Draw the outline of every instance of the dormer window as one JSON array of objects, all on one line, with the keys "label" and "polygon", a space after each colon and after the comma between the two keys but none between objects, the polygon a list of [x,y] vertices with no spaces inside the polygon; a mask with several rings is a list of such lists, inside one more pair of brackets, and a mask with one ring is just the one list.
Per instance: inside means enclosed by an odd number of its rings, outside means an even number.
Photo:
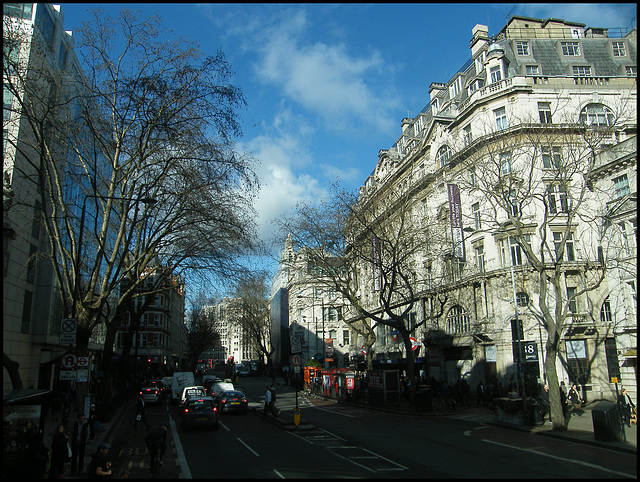
[{"label": "dormer window", "polygon": [[431,102],[432,114],[434,116],[438,114],[439,110],[439,100],[440,99],[436,98]]},{"label": "dormer window", "polygon": [[562,55],[566,56],[580,56],[580,51],[579,42],[561,42]]},{"label": "dormer window", "polygon": [[529,42],[527,41],[517,41],[515,42],[516,46],[516,49],[517,55],[522,56],[526,56],[530,55],[529,46]]},{"label": "dormer window", "polygon": [[613,54],[614,57],[623,57],[627,54],[626,53],[624,42],[612,42]]},{"label": "dormer window", "polygon": [[491,67],[490,72],[491,83],[494,83],[498,82],[502,80],[501,73],[501,67],[499,66],[494,66],[496,67]]}]

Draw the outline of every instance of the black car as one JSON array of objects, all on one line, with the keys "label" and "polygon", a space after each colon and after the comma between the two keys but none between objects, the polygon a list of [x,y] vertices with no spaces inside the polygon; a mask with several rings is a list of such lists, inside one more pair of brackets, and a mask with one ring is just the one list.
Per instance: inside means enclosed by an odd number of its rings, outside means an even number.
[{"label": "black car", "polygon": [[239,413],[248,413],[248,402],[243,392],[236,390],[225,390],[219,396],[218,401],[218,405],[220,413],[238,412]]},{"label": "black car", "polygon": [[182,424],[183,430],[198,427],[206,427],[214,430],[218,430],[219,426],[218,410],[212,398],[210,397],[191,397],[186,400],[183,406],[182,419]]}]

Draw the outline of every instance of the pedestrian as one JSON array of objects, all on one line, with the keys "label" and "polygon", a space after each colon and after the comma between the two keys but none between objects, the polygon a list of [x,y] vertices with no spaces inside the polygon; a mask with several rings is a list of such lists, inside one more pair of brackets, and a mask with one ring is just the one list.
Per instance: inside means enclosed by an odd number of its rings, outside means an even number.
[{"label": "pedestrian", "polygon": [[628,394],[626,389],[622,388],[620,393],[618,397],[618,403],[621,409],[623,417],[624,423],[630,428],[631,414],[632,409],[636,410],[635,409],[635,405]]},{"label": "pedestrian", "polygon": [[89,436],[89,424],[84,414],[80,414],[74,423],[72,432],[71,443],[72,454],[71,461],[71,476],[82,473],[84,466],[85,449]]},{"label": "pedestrian", "polygon": [[278,409],[276,412],[275,403],[276,394],[275,396],[275,390],[273,386],[268,386],[265,395],[265,400],[263,412],[263,421],[266,417],[269,411],[272,413],[275,418],[281,413]]},{"label": "pedestrian", "polygon": [[545,422],[545,415],[549,414],[549,421],[551,421],[550,405],[549,394],[549,385],[545,384],[540,394],[541,415],[542,423],[543,425]]},{"label": "pedestrian", "polygon": [[134,430],[136,430],[138,422],[142,420],[148,430],[150,427],[146,419],[146,412],[145,403],[143,399],[143,395],[139,393],[136,410],[136,417],[134,423]]},{"label": "pedestrian", "polygon": [[51,459],[49,475],[49,479],[60,478],[64,478],[64,464],[69,460],[69,447],[68,442],[69,438],[67,434],[65,433],[63,424],[59,424],[52,438],[51,451]]},{"label": "pedestrian", "polygon": [[106,443],[101,443],[93,457],[88,467],[87,474],[88,478],[97,478],[101,479],[112,478],[111,460],[109,454],[110,446]]},{"label": "pedestrian", "polygon": [[49,460],[49,450],[44,443],[43,439],[43,435],[40,431],[32,435],[32,438],[27,448],[26,452],[28,464],[27,470],[31,470],[31,476],[26,478],[40,479],[44,479],[47,468],[47,464]]},{"label": "pedestrian", "polygon": [[584,413],[582,410],[582,405],[584,404],[584,400],[581,398],[576,384],[574,383],[571,388],[568,395],[568,402],[572,408],[572,414],[577,413],[580,417]]},{"label": "pedestrian", "polygon": [[161,466],[166,449],[166,440],[168,428],[167,424],[161,424],[160,427],[153,430],[145,437],[145,442],[150,454],[150,462],[151,472],[153,475],[156,458],[159,456],[159,463]]},{"label": "pedestrian", "polygon": [[97,422],[96,409],[95,404],[91,404],[90,409],[89,420],[89,439],[92,440],[95,438],[95,434],[97,427]]},{"label": "pedestrian", "polygon": [[482,406],[486,406],[485,389],[482,379],[477,386],[476,390],[477,396],[477,402],[476,406],[479,407],[482,402]]}]

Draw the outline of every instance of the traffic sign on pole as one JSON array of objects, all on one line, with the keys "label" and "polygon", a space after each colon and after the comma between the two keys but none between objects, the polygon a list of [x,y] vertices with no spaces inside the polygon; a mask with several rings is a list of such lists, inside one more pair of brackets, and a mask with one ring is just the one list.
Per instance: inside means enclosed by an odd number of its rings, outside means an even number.
[{"label": "traffic sign on pole", "polygon": [[61,367],[66,370],[73,370],[77,365],[78,360],[76,355],[72,353],[68,352],[62,356],[61,361]]},{"label": "traffic sign on pole", "polygon": [[61,318],[59,340],[60,344],[75,344],[76,342],[77,328],[78,322],[77,318]]}]

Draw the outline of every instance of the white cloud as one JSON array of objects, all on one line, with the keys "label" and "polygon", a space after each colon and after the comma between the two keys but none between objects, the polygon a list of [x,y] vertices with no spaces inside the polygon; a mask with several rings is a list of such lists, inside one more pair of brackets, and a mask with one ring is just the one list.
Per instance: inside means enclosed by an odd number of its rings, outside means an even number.
[{"label": "white cloud", "polygon": [[312,43],[305,42],[304,32],[309,26],[304,10],[298,10],[274,25],[270,25],[255,34],[253,45],[260,57],[254,64],[255,71],[263,82],[275,86],[288,98],[298,103],[311,113],[319,115],[325,124],[325,128],[336,130],[359,128],[374,129],[382,133],[395,128],[395,120],[389,113],[399,104],[387,88],[385,97],[380,97],[369,84],[377,78],[381,78],[385,67],[384,61],[376,51],[367,55],[353,56],[344,44],[331,44],[319,41]]},{"label": "white cloud", "polygon": [[562,4],[519,4],[514,14],[544,19],[549,18],[557,18],[576,22],[585,23],[587,27],[602,28],[630,28],[629,20],[636,17],[637,8],[636,4],[624,4],[592,3],[582,4],[578,3]]}]

